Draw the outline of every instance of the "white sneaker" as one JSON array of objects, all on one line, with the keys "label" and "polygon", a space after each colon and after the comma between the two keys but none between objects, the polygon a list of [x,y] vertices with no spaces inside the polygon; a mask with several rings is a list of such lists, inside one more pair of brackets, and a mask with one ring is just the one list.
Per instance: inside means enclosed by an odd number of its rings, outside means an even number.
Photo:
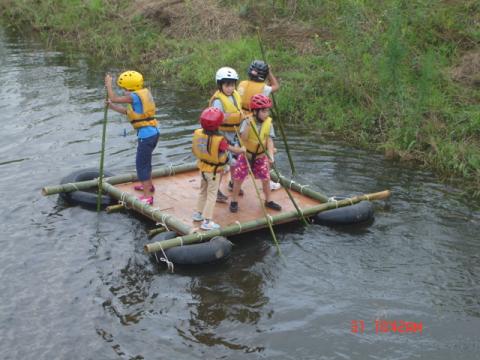
[{"label": "white sneaker", "polygon": [[211,220],[208,220],[204,219],[200,227],[200,229],[205,230],[213,230],[221,228],[219,227],[221,226],[217,224]]},{"label": "white sneaker", "polygon": [[270,189],[272,190],[276,190],[281,188],[281,187],[280,183],[275,183],[277,182],[270,181]]},{"label": "white sneaker", "polygon": [[201,213],[199,212],[194,212],[194,214],[192,216],[193,221],[198,222],[203,221],[201,220],[205,220],[204,219]]}]

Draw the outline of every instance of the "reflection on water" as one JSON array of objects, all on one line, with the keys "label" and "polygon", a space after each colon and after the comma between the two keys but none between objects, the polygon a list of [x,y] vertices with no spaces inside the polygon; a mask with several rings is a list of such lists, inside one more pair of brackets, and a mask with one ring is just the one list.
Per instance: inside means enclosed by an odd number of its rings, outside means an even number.
[{"label": "reflection on water", "polygon": [[[389,201],[375,203],[376,218],[371,225],[352,228],[285,226],[275,229],[284,258],[279,257],[267,231],[236,237],[231,258],[214,266],[179,268],[171,275],[143,253],[142,246],[151,223],[132,213],[99,214],[63,204],[57,197],[41,197],[40,187],[54,184],[74,170],[98,166],[103,114],[103,76],[107,69],[98,68],[80,55],[43,50],[38,43],[0,32],[0,103],[3,121],[0,142],[1,249],[0,286],[0,347],[4,359],[96,359],[209,358],[336,359],[383,358],[476,359],[480,343],[477,335],[480,324],[480,243],[477,238],[480,227],[480,204],[464,197],[457,188],[439,183],[433,174],[406,164],[387,162],[379,155],[322,140],[315,132],[291,128],[287,135],[298,173],[297,180],[330,196],[390,189],[394,195]],[[154,166],[191,161],[191,136],[209,94],[171,89],[151,83],[159,108],[161,139],[154,156]],[[134,171],[135,137],[121,116],[110,112],[107,133],[106,168],[117,174]],[[423,322],[423,334],[375,334],[372,323],[377,319]],[[277,162],[282,174],[289,175],[288,159],[279,140]],[[364,334],[351,333],[351,320],[365,320]]]}]

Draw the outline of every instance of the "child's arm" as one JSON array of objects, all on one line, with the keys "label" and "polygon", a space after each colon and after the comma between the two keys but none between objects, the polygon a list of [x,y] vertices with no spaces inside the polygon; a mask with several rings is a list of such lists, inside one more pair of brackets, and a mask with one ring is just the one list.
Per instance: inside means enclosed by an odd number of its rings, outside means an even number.
[{"label": "child's arm", "polygon": [[109,108],[119,113],[127,115],[127,109],[124,107],[123,106],[112,103],[112,102],[109,98],[106,102],[107,105],[108,103]]},{"label": "child's arm", "polygon": [[250,119],[248,117],[245,121],[247,122],[244,129],[243,130],[240,135],[242,142],[247,141],[248,139],[248,134],[250,129],[251,123]]},{"label": "child's arm", "polygon": [[241,147],[229,145],[228,148],[229,151],[237,154],[244,153],[246,152],[246,148],[243,146]]},{"label": "child's arm", "polygon": [[267,78],[269,82],[269,84],[272,89],[272,93],[273,93],[279,90],[280,86],[279,82],[273,74],[271,70],[270,70],[268,74]]},{"label": "child's arm", "polygon": [[[105,86],[107,90],[108,96],[108,97],[112,102],[117,103],[132,103],[133,101],[131,96],[117,96],[113,90],[112,85],[112,78],[110,74],[105,75]],[[116,110],[113,108],[112,108],[112,109]]]},{"label": "child's arm", "polygon": [[274,157],[275,149],[273,139],[270,137],[268,137],[267,142],[267,150],[270,163],[273,163],[274,161]]}]

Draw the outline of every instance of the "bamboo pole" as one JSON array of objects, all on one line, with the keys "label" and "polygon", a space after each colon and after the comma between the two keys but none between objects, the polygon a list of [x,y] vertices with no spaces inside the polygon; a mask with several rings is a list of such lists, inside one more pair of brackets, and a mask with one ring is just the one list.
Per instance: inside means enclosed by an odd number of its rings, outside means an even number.
[{"label": "bamboo pole", "polygon": [[163,227],[156,228],[149,231],[147,235],[148,238],[152,238],[154,236],[158,234],[166,231],[166,228],[162,226]]},{"label": "bamboo pole", "polygon": [[[275,113],[275,118],[278,120],[280,131],[281,132],[287,155],[293,176],[295,176],[296,172],[292,157],[291,156],[284,128],[283,122],[280,116],[276,102],[275,97],[273,91],[271,94],[274,109]],[[265,53],[261,39],[259,28],[257,26],[257,34],[259,45],[264,62],[267,63],[267,61]]]},{"label": "bamboo pole", "polygon": [[307,187],[310,185],[302,185],[279,174],[278,175],[271,170],[270,174],[273,180],[280,183],[284,188],[289,188],[306,196],[324,203],[329,201],[329,198],[325,195],[313,190]]},{"label": "bamboo pole", "polygon": [[113,205],[106,207],[105,211],[108,213],[112,213],[122,211],[126,209],[124,205],[120,204],[115,204],[117,205]]},{"label": "bamboo pole", "polygon": [[[90,189],[98,185],[98,179],[92,179],[92,180],[49,186],[42,188],[41,192],[44,196],[57,194],[63,192],[70,192],[80,190],[85,190]],[[153,171],[151,176],[154,177],[172,176],[176,174],[190,171],[197,170],[196,163],[188,163],[188,164],[164,166]],[[104,182],[114,185],[124,183],[137,181],[138,179],[136,173],[131,173],[109,177],[104,179]]]},{"label": "bamboo pole", "polygon": [[97,206],[97,213],[100,212],[101,208],[102,188],[101,183],[103,180],[104,155],[105,153],[106,131],[107,125],[108,101],[108,91],[106,91],[105,106],[104,111],[104,115],[102,131],[102,138],[101,153],[99,171],[98,185]]},{"label": "bamboo pole", "polygon": [[191,233],[193,229],[176,218],[172,215],[165,213],[163,213],[159,210],[141,201],[135,196],[125,192],[123,192],[116,188],[112,185],[104,181],[102,184],[103,189],[112,197],[124,203],[127,207],[132,209],[169,228],[174,230],[178,233],[183,234],[187,234]]},{"label": "bamboo pole", "polygon": [[[234,235],[254,230],[263,227],[267,224],[267,220],[264,218],[250,221],[240,224],[235,224],[215,230],[204,232],[194,233],[168,240],[146,244],[143,250],[148,253],[156,252],[162,250],[181,245],[190,244],[203,241],[208,240],[216,236],[227,236]],[[329,202],[311,207],[303,210],[304,216],[312,216],[319,212],[341,207],[352,205],[361,201],[368,200],[368,201],[386,199],[391,195],[390,190],[380,192],[356,196],[335,202]],[[298,217],[296,211],[292,210],[272,217],[272,221],[275,225]]]}]

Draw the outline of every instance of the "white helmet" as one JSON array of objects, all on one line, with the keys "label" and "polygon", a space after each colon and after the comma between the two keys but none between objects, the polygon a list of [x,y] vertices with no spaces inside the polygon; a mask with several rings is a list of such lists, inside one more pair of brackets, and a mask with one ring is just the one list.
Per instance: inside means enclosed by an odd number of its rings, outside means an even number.
[{"label": "white helmet", "polygon": [[235,81],[239,79],[237,72],[232,68],[228,67],[222,67],[216,72],[216,76],[215,78],[217,82],[223,80],[229,79],[230,80],[235,80]]}]

